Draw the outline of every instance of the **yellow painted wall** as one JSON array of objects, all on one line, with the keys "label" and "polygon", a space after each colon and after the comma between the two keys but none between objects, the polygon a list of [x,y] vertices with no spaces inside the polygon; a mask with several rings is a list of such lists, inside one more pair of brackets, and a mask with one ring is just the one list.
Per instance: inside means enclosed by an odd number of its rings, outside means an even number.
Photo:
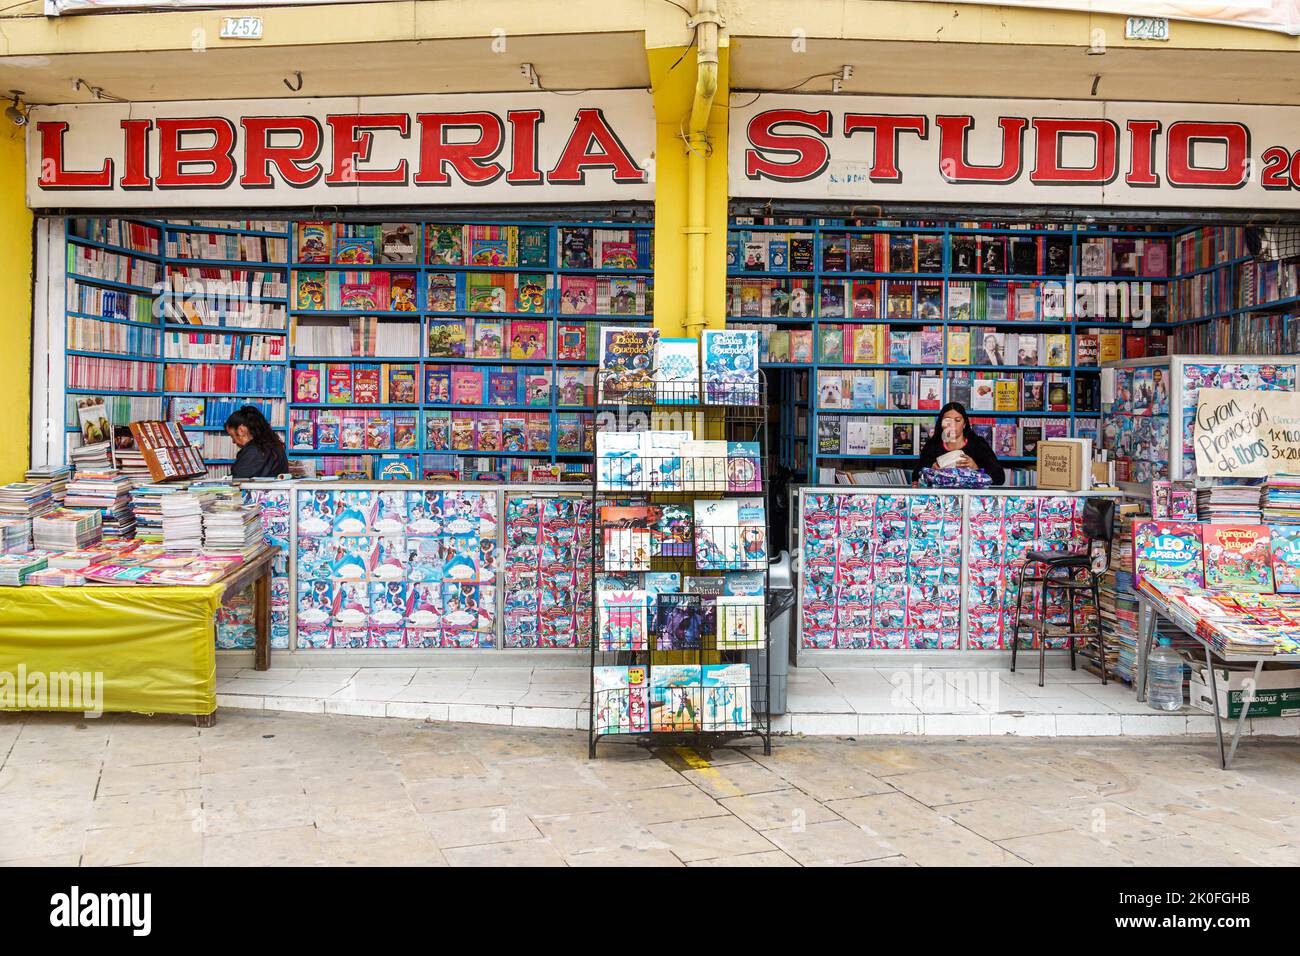
[{"label": "yellow painted wall", "polygon": [[0,483],[20,480],[30,461],[30,432],[33,218],[25,203],[25,158],[23,132],[6,120],[0,119],[0,277]]},{"label": "yellow painted wall", "polygon": [[[655,323],[665,336],[682,336],[686,302],[687,155],[683,134],[690,115],[696,80],[694,49],[667,47],[648,50],[656,119],[655,196]],[[725,323],[726,242],[727,232],[727,106],[729,95],[728,48],[720,47],[718,87],[709,124],[712,151],[707,163],[707,192],[705,260],[705,326],[720,329]]]}]

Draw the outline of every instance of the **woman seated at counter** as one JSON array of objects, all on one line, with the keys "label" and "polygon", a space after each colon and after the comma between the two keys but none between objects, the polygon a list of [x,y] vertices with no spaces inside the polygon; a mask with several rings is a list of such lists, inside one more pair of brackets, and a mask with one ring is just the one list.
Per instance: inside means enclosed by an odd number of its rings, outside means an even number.
[{"label": "woman seated at counter", "polygon": [[965,406],[951,401],[940,410],[933,433],[922,448],[918,463],[912,474],[913,484],[919,481],[922,470],[928,468],[947,469],[952,467],[984,470],[994,485],[1001,485],[1005,479],[1004,470],[990,445],[972,430]]}]

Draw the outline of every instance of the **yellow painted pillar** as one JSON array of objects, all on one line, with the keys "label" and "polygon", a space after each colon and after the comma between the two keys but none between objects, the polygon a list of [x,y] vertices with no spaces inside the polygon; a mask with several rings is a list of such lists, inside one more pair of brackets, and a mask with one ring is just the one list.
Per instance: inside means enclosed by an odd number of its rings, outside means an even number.
[{"label": "yellow painted pillar", "polygon": [[0,343],[0,410],[0,482],[19,481],[30,462],[31,331],[32,305],[33,217],[25,203],[25,156],[23,131],[0,117]]},{"label": "yellow painted pillar", "polygon": [[[697,80],[693,48],[665,47],[647,50],[656,117],[655,198],[655,324],[664,336],[683,336],[687,304],[687,231],[691,188],[685,139]],[[729,93],[728,50],[725,37],[720,41],[718,86],[708,126],[710,152],[705,164],[704,245],[703,304],[705,327],[720,328],[725,324],[725,301],[728,188],[727,175],[727,106]]]}]

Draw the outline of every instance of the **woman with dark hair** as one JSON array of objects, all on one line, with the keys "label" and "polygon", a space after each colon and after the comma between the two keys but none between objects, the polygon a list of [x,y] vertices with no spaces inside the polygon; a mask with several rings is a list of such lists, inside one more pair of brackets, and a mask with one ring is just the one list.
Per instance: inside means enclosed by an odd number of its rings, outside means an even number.
[{"label": "woman with dark hair", "polygon": [[[1005,479],[1004,471],[991,446],[972,429],[965,407],[959,403],[950,402],[941,409],[937,418],[934,432],[921,450],[919,461],[912,474],[913,481],[917,482],[923,469],[937,467],[982,469],[994,485],[1001,485]],[[937,466],[938,459],[946,459],[943,466]]]},{"label": "woman with dark hair", "polygon": [[232,467],[232,477],[238,479],[274,477],[290,471],[284,442],[258,409],[251,405],[245,405],[230,415],[224,425],[226,432],[240,449]]}]

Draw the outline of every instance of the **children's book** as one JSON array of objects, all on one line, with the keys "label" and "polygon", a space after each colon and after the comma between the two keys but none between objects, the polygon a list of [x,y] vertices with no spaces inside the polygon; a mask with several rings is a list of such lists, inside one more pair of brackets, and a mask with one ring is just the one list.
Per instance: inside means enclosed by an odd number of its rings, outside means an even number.
[{"label": "children's book", "polygon": [[642,432],[614,432],[602,430],[596,433],[596,477],[598,490],[636,491],[645,488],[641,457]]},{"label": "children's book", "polygon": [[512,320],[510,324],[510,359],[546,359],[548,350],[548,325],[547,321],[527,320]]},{"label": "children's book", "polygon": [[644,733],[650,731],[647,668],[643,665],[624,666],[599,666],[593,669],[594,691],[594,731],[601,734]]},{"label": "children's book", "polygon": [[[293,375],[294,381],[294,402],[303,403],[315,404],[320,402],[320,369],[313,367],[299,367],[294,369]],[[182,424],[190,424],[183,421]]]},{"label": "children's book", "polygon": [[727,442],[726,476],[728,492],[758,492],[762,490],[761,469],[761,460],[758,442]]},{"label": "children's book", "polygon": [[762,498],[734,498],[717,500],[696,500],[694,504],[696,567],[701,570],[760,570],[766,565],[767,553],[765,516]]},{"label": "children's book", "polygon": [[557,360],[583,360],[587,359],[586,325],[581,324],[560,324],[557,330]]},{"label": "children's book", "polygon": [[373,239],[366,237],[340,237],[335,240],[334,247],[334,260],[336,264],[353,265],[372,265],[375,261],[375,251]]},{"label": "children's book", "polygon": [[708,599],[701,595],[689,594],[665,594],[658,597],[655,603],[654,629],[656,650],[695,650],[702,647],[704,640],[703,627],[704,613],[703,602]]},{"label": "children's book", "polygon": [[702,729],[703,692],[700,665],[663,664],[652,669],[650,691],[650,723],[652,732],[688,732]]},{"label": "children's book", "polygon": [[1270,528],[1271,538],[1272,566],[1275,584],[1276,593],[1300,593],[1300,527],[1292,525],[1277,525]]},{"label": "children's book", "polygon": [[760,337],[758,329],[705,329],[703,333],[701,362],[706,404],[755,405],[760,404],[759,383],[759,353]]},{"label": "children's book", "polygon": [[426,228],[426,263],[433,265],[465,265],[464,244],[464,227],[460,225],[430,224]]},{"label": "children's book", "polygon": [[749,665],[742,663],[708,664],[702,666],[702,705],[701,728],[706,731],[740,731],[749,729],[751,720],[751,674]]},{"label": "children's book", "polygon": [[472,320],[473,326],[473,357],[483,359],[497,359],[505,357],[504,350],[504,338],[505,320],[481,317],[477,317]]},{"label": "children's book", "polygon": [[657,329],[622,327],[605,327],[600,329],[600,352],[598,376],[598,403],[624,403],[645,404],[654,400],[653,365],[659,334]]},{"label": "children's book", "polygon": [[1202,526],[1195,524],[1160,521],[1137,522],[1134,529],[1134,571],[1138,583],[1147,578],[1200,587],[1205,585],[1205,569],[1202,558]]},{"label": "children's book", "polygon": [[330,263],[332,230],[328,223],[317,221],[310,221],[298,223],[298,261],[302,263]]},{"label": "children's book", "polygon": [[599,649],[603,651],[620,650],[647,650],[648,616],[648,595],[644,589],[622,590],[602,590],[597,591],[597,620]]},{"label": "children's book", "polygon": [[429,319],[428,323],[427,342],[427,356],[435,358],[466,358],[466,319]]},{"label": "children's book", "polygon": [[656,386],[657,399],[660,404],[693,404],[699,401],[700,364],[699,359],[699,341],[693,338],[662,338],[657,342],[654,375]]},{"label": "children's book", "polygon": [[382,223],[380,229],[380,240],[379,262],[416,265],[416,226],[409,223]]},{"label": "children's book", "polygon": [[732,596],[724,595],[716,598],[716,645],[718,649],[739,649],[762,648],[765,643],[765,599],[762,595],[750,596]]},{"label": "children's book", "polygon": [[1263,525],[1228,525],[1208,524],[1203,526],[1205,579],[1205,587],[1212,589],[1229,589],[1245,591],[1268,592],[1273,590],[1272,553],[1269,528]]}]

